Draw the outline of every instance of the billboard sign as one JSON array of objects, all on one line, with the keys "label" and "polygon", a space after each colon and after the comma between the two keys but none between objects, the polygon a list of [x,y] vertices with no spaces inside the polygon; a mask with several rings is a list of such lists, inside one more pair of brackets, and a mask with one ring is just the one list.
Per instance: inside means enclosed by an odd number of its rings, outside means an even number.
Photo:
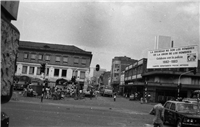
[{"label": "billboard sign", "polygon": [[147,67],[148,69],[159,68],[182,68],[197,67],[198,61],[198,46],[196,45],[194,46],[188,46],[175,48],[165,49],[159,49],[148,51],[148,56]]}]

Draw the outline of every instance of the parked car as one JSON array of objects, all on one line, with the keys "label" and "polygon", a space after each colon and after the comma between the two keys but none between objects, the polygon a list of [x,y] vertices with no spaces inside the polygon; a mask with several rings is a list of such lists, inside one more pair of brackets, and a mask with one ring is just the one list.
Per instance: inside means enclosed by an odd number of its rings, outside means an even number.
[{"label": "parked car", "polygon": [[164,119],[163,121],[165,125],[166,123],[176,125],[178,127],[200,127],[200,113],[197,104],[188,102],[178,101],[167,101],[164,105]]},{"label": "parked car", "polygon": [[105,89],[104,88],[100,88],[99,92],[100,90],[100,94],[102,97]]},{"label": "parked car", "polygon": [[31,78],[27,76],[14,76],[14,81],[15,81],[14,85],[14,89],[17,90],[22,90],[28,86],[31,82]]},{"label": "parked car", "polygon": [[129,97],[130,102],[131,100],[135,100],[134,94],[131,94]]},{"label": "parked car", "polygon": [[[91,95],[90,94],[90,90],[83,90],[83,92],[85,96],[86,97],[90,97]],[[93,91],[92,97],[96,96],[95,95],[95,93]]]},{"label": "parked car", "polygon": [[103,96],[108,96],[112,97],[113,93],[113,90],[111,89],[105,88],[103,92]]},{"label": "parked car", "polygon": [[196,98],[184,98],[182,101],[193,103],[197,103],[198,101],[198,99]]}]

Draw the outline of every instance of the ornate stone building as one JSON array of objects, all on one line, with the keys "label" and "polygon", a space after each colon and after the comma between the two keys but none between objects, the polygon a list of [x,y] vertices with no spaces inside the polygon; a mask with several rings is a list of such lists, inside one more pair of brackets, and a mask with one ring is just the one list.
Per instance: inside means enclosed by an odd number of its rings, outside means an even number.
[{"label": "ornate stone building", "polygon": [[46,72],[45,77],[54,84],[57,79],[60,79],[62,78],[67,80],[71,80],[72,76],[76,76],[78,81],[82,84],[84,83],[85,77],[89,71],[90,64],[92,59],[92,53],[87,51],[85,51],[75,46],[71,45],[52,44],[48,43],[29,42],[27,41],[20,41],[19,44],[19,49],[17,61],[17,68],[16,75],[24,75],[35,78],[43,78],[41,77],[40,68],[42,63],[46,63]]}]

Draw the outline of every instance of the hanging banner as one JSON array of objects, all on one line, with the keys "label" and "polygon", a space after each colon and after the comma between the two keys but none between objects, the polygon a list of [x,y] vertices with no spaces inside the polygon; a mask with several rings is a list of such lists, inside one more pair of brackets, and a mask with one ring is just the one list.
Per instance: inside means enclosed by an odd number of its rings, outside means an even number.
[{"label": "hanging banner", "polygon": [[148,69],[159,68],[184,68],[197,67],[198,61],[198,46],[196,45],[194,46],[189,46],[176,48],[166,49],[159,49],[148,51],[148,55],[147,66]]}]

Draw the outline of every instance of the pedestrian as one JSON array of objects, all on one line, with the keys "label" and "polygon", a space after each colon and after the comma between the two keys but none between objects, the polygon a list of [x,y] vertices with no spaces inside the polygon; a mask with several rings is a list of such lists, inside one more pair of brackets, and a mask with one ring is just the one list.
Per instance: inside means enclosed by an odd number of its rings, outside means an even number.
[{"label": "pedestrian", "polygon": [[147,97],[147,102],[150,102],[151,98],[151,94],[149,93]]},{"label": "pedestrian", "polygon": [[46,87],[46,99],[49,99],[50,97],[50,91],[49,87]]},{"label": "pedestrian", "polygon": [[152,109],[150,112],[151,115],[155,115],[154,120],[153,118],[153,123],[154,127],[163,127],[163,119],[164,115],[163,112],[164,108],[162,104],[160,103],[158,104],[156,104]]},{"label": "pedestrian", "polygon": [[99,93],[96,89],[95,94],[96,100],[97,98]]},{"label": "pedestrian", "polygon": [[114,101],[116,101],[116,93],[115,91],[113,95]]},{"label": "pedestrian", "polygon": [[90,93],[90,99],[92,99],[93,94],[93,90],[91,88]]},{"label": "pedestrian", "polygon": [[138,98],[138,94],[139,93],[135,92],[135,100],[139,99]]}]

